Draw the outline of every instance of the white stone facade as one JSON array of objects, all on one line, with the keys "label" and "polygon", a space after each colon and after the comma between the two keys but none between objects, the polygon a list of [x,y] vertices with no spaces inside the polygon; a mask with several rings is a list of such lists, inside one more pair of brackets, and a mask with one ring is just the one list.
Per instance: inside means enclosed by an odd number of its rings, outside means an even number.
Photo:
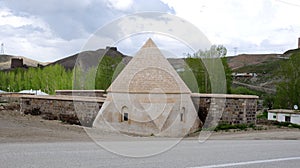
[{"label": "white stone facade", "polygon": [[191,92],[174,69],[156,46],[150,38],[137,54],[128,64],[113,82],[107,91],[107,98],[96,118],[93,125],[96,128],[114,131],[118,131],[123,133],[130,134],[148,136],[152,135],[159,136],[167,136],[174,137],[183,136],[189,133],[196,131],[202,124],[199,118],[191,98]]}]

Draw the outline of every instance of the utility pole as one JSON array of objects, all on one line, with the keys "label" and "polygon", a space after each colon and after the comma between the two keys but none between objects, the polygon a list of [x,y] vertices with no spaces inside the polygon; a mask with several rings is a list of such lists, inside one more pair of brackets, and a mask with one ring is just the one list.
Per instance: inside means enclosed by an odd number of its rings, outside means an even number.
[{"label": "utility pole", "polygon": [[4,55],[4,45],[5,44],[1,43],[1,48],[0,55]]},{"label": "utility pole", "polygon": [[237,54],[237,49],[239,48],[235,47],[234,48],[234,56],[238,55]]}]

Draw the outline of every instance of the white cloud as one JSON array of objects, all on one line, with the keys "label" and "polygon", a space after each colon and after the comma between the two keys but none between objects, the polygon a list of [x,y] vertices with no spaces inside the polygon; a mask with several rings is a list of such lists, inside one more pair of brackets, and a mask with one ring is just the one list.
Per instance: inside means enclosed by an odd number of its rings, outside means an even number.
[{"label": "white cloud", "polygon": [[[167,5],[158,0],[152,0],[151,2],[140,0],[94,0],[82,0],[75,3],[72,1],[50,0],[42,1],[38,0],[22,1],[16,0],[0,1],[0,43],[4,43],[5,53],[7,54],[24,56],[42,61],[53,61],[66,56],[74,54],[80,51],[90,36],[98,29],[102,27],[106,24],[126,14],[130,14],[139,11],[153,11],[168,12],[173,11]],[[91,46],[94,49],[104,48],[106,46],[98,43]],[[109,31],[112,33],[103,38],[103,42],[115,35],[113,31]],[[117,26],[114,30],[118,30]]]},{"label": "white cloud", "polygon": [[133,0],[108,0],[109,2],[109,6],[115,9],[124,11],[129,9],[132,5],[133,4]]},{"label": "white cloud", "polygon": [[[262,52],[266,53],[271,52],[281,52],[292,48],[296,48],[297,39],[300,35],[300,22],[297,21],[300,14],[300,6],[291,4],[300,4],[299,1],[287,0],[254,0],[250,1],[230,0],[212,0],[208,1],[200,0],[201,1],[193,0],[182,1],[180,0],[162,0],[165,2],[176,11],[176,15],[180,16],[194,24],[207,35],[210,41],[215,44],[223,44],[228,47],[230,54],[233,54],[233,47],[239,47],[238,51],[250,53]],[[264,43],[265,41],[269,41],[269,43]],[[283,47],[278,47],[279,45]]]},{"label": "white cloud", "polygon": [[[68,41],[56,36],[54,32],[50,29],[49,25],[39,18],[30,15],[18,16],[14,15],[10,9],[4,8],[0,14],[0,27],[3,33],[0,33],[1,41],[4,45],[5,53],[10,54],[22,56],[26,56],[33,59],[46,62],[56,60],[64,56],[66,50],[69,53],[75,53],[79,49],[81,44],[84,40],[72,40]],[[73,47],[77,47],[76,51]]]},{"label": "white cloud", "polygon": [[[257,53],[282,52],[288,49],[296,48],[297,44],[297,39],[300,35],[300,22],[298,22],[300,14],[300,4],[298,0],[254,0],[250,1],[230,0],[161,0],[144,1],[140,0],[85,0],[75,3],[71,1],[51,0],[53,1],[40,1],[36,0],[28,1],[23,1],[12,0],[0,2],[0,39],[0,43],[4,43],[6,53],[11,54],[27,56],[32,58],[36,58],[41,61],[52,61],[78,52],[91,34],[101,27],[118,17],[137,12],[148,11],[156,11],[170,13],[176,13],[176,15],[190,22],[203,32],[213,44],[223,44],[227,47],[229,54],[233,54],[235,46],[238,53]],[[131,28],[125,25],[110,29],[102,41],[106,41],[110,38],[113,39],[119,35],[114,33],[118,31],[123,32]],[[156,40],[174,45],[174,49],[179,48],[177,43],[161,38],[157,38]],[[137,44],[135,40],[127,41],[127,47]],[[192,32],[185,31],[180,34],[181,36],[192,35]],[[102,44],[94,44],[93,48],[105,48]],[[171,28],[179,25],[177,25],[170,23]],[[177,54],[182,54],[179,50]]]}]

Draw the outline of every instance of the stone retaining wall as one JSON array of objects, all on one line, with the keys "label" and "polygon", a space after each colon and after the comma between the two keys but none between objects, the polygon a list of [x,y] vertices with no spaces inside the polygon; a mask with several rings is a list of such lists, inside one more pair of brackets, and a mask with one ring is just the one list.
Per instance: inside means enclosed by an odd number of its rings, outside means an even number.
[{"label": "stone retaining wall", "polygon": [[[81,96],[42,96],[28,95],[26,96],[22,96],[20,101],[21,105],[21,112],[26,114],[39,115],[46,119],[58,119],[69,123],[87,126],[92,126],[94,120],[102,105],[106,98],[87,97]],[[193,103],[198,110],[198,114],[201,121],[205,121],[205,124],[209,123],[215,125],[221,122],[231,124],[256,124],[256,113],[258,96],[244,95],[207,94],[203,94],[193,93],[192,96]]]},{"label": "stone retaining wall", "polygon": [[[238,124],[256,124],[256,118],[257,104],[258,96],[250,95],[240,95],[218,94],[203,94],[193,93],[192,96],[193,101],[200,114],[202,114],[204,119],[206,123],[209,123],[214,125],[219,123]],[[217,123],[210,123],[212,122],[219,122]],[[203,121],[203,119],[199,118]]]},{"label": "stone retaining wall", "polygon": [[68,96],[23,96],[21,99],[21,113],[28,114],[37,115],[41,115],[45,119],[57,119],[68,123],[81,125],[86,126],[91,126],[94,120],[104,101],[104,99],[100,98]]},{"label": "stone retaining wall", "polygon": [[21,93],[6,92],[4,93],[0,93],[0,103],[19,103],[20,99],[20,97],[24,96],[25,95],[31,95],[33,94]]}]

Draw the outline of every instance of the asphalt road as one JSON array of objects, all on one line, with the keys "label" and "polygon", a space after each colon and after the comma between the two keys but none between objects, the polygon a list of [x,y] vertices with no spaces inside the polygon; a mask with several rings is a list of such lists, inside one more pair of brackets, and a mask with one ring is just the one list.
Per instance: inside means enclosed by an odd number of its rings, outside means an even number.
[{"label": "asphalt road", "polygon": [[[0,168],[15,168],[56,167],[70,168],[81,167],[91,168],[102,167],[129,167],[178,167],[182,168],[186,167],[199,168],[222,167],[245,167],[250,168],[255,167],[264,168],[279,167],[300,168],[300,141],[292,140],[234,140],[209,140],[204,143],[200,143],[194,140],[184,140],[174,147],[162,153],[147,157],[134,158],[130,157],[122,156],[110,152],[91,142],[76,142],[36,143],[10,143],[0,144]],[[142,148],[131,149],[143,151],[152,148],[151,144],[161,143],[155,139]],[[146,142],[133,141],[120,144],[120,148],[124,145],[132,145]],[[168,140],[163,143],[169,143]],[[115,142],[106,142],[114,144]]]}]

